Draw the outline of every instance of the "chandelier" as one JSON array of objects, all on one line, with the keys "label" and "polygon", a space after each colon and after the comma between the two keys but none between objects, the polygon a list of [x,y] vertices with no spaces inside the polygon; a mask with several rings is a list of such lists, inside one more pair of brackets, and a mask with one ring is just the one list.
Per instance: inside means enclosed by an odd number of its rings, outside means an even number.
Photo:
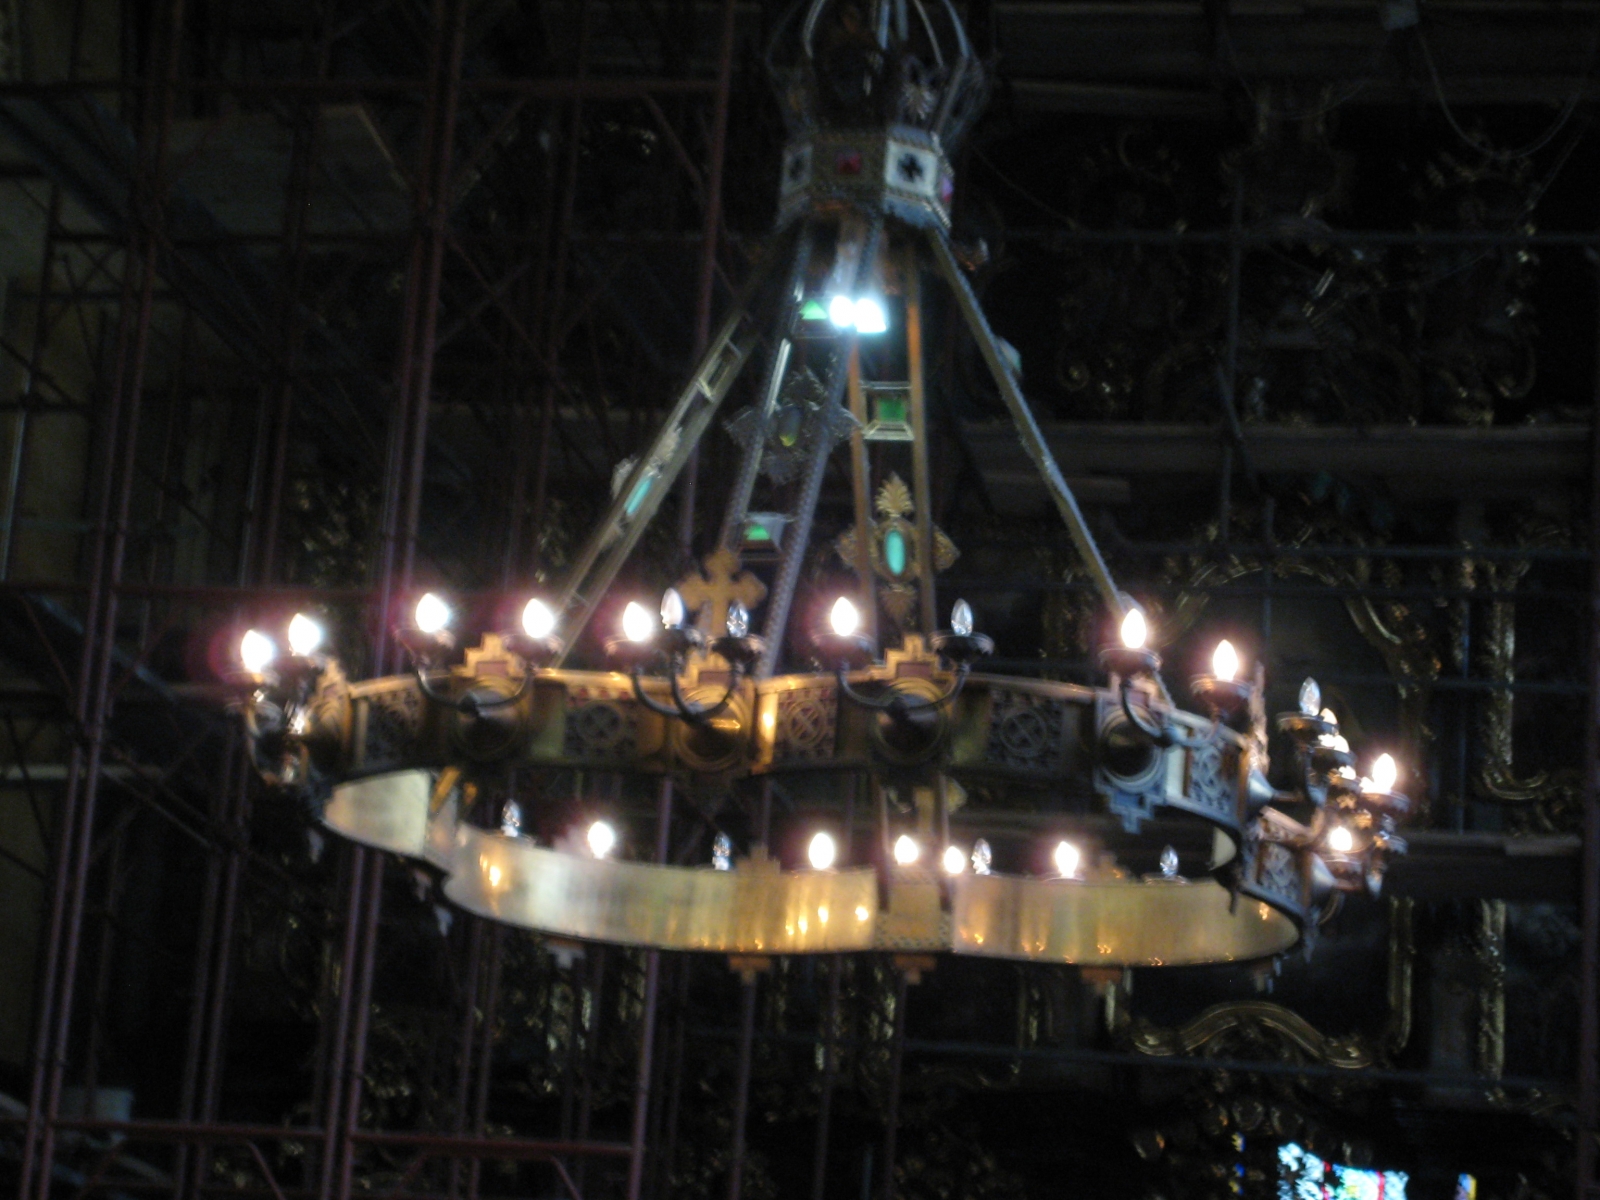
[{"label": "chandelier", "polygon": [[[1261,961],[1308,942],[1345,893],[1379,889],[1406,802],[1386,754],[1363,776],[1313,680],[1274,725],[1294,755],[1293,788],[1269,784],[1263,681],[1224,640],[1190,690],[1203,712],[1183,711],[1170,699],[1143,610],[1116,585],[1025,401],[1006,347],[992,334],[948,237],[952,149],[983,105],[986,76],[949,4],[877,4],[874,25],[854,7],[815,0],[780,25],[767,60],[791,134],[782,158],[778,233],[649,447],[617,470],[610,506],[557,594],[528,598],[517,628],[483,631],[460,651],[450,603],[428,592],[396,635],[411,659],[408,673],[353,682],[325,647],[322,626],[299,613],[279,633],[252,628],[239,640],[236,701],[263,777],[309,800],[323,825],[352,840],[433,865],[448,899],[467,910],[556,938],[752,956],[886,950],[1114,967]],[[921,291],[925,273],[948,289],[1119,633],[1100,653],[1103,687],[984,672],[993,645],[963,600],[936,629],[935,576],[957,553],[932,520]],[[548,846],[529,835],[517,781],[542,770],[650,776],[726,792],[744,780],[866,780],[872,838],[853,840],[854,790],[837,818],[794,832],[805,859],[781,863],[758,840],[743,857],[722,832],[698,866],[627,856],[624,836],[598,809]],[[611,585],[742,374],[760,364],[753,405],[724,423],[741,450],[715,550],[655,607],[611,595]],[[1029,797],[1055,827],[1049,870],[1002,872],[988,843],[952,840],[951,811],[995,791]],[[849,453],[854,521],[834,546],[854,578],[848,593],[790,620],[828,465],[841,447]],[[1185,865],[1169,845],[1146,875],[1125,868],[1083,831],[1091,815],[1109,816],[1135,838],[1156,818],[1180,818],[1211,834],[1209,860]],[[601,612],[617,623],[605,670],[568,667],[570,648]]]}]

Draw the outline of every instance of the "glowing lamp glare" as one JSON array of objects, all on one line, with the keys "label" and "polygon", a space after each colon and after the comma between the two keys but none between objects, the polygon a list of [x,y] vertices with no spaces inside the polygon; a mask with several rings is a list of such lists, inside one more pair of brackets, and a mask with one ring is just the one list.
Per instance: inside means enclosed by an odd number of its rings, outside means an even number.
[{"label": "glowing lamp glare", "polygon": [[834,864],[836,857],[836,844],[834,839],[828,832],[817,832],[808,845],[807,855],[812,868],[819,871],[829,870]]},{"label": "glowing lamp glare", "polygon": [[1240,664],[1237,652],[1228,640],[1224,639],[1216,647],[1212,661],[1212,672],[1214,677],[1221,681],[1231,681],[1236,677]]},{"label": "glowing lamp glare", "polygon": [[1138,608],[1130,608],[1121,623],[1120,634],[1124,646],[1133,650],[1141,649],[1145,646],[1148,635],[1148,625],[1143,613]]}]

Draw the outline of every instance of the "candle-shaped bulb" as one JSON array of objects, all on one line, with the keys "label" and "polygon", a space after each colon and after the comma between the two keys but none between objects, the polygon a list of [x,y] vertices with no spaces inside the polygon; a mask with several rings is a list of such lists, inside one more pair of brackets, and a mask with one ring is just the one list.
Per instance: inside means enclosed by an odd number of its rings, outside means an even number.
[{"label": "candle-shaped bulb", "polygon": [[287,630],[287,639],[292,653],[301,658],[309,657],[320,647],[324,639],[324,630],[320,623],[303,613],[296,613],[289,623]]},{"label": "candle-shaped bulb", "polygon": [[920,848],[917,842],[909,835],[901,835],[895,842],[893,846],[893,855],[896,863],[902,866],[909,866],[915,863],[920,856]]},{"label": "candle-shaped bulb", "polygon": [[1145,646],[1148,635],[1148,624],[1142,611],[1137,608],[1130,608],[1124,617],[1120,629],[1120,636],[1125,647],[1131,650],[1141,649]]},{"label": "candle-shaped bulb", "polygon": [[595,858],[606,858],[615,847],[617,840],[616,831],[610,824],[602,820],[597,820],[591,824],[586,833],[586,839],[589,849]]},{"label": "candle-shaped bulb", "polygon": [[731,839],[727,833],[719,832],[713,840],[712,855],[712,868],[719,871],[728,871],[732,869],[733,847]]},{"label": "candle-shaped bulb", "polygon": [[246,671],[258,675],[265,671],[276,656],[276,647],[271,638],[257,630],[252,629],[246,631],[241,638],[239,648],[240,661]]},{"label": "candle-shaped bulb", "polygon": [[660,607],[660,615],[663,626],[673,629],[681,628],[685,622],[686,614],[684,602],[676,588],[668,588],[663,594]]},{"label": "candle-shaped bulb", "polygon": [[951,614],[951,631],[959,637],[970,637],[974,627],[973,615],[970,605],[963,599],[958,599],[953,606]]},{"label": "candle-shaped bulb", "polygon": [[749,630],[750,618],[748,610],[743,603],[734,599],[728,606],[725,625],[727,636],[737,639],[747,637]]},{"label": "candle-shaped bulb", "polygon": [[1239,656],[1229,640],[1224,639],[1217,644],[1212,661],[1212,675],[1220,681],[1232,682],[1236,676],[1240,665]]},{"label": "candle-shaped bulb", "polygon": [[808,846],[807,856],[812,868],[819,871],[829,870],[836,860],[837,850],[835,840],[828,832],[818,832],[813,837]]},{"label": "candle-shaped bulb", "polygon": [[650,642],[655,633],[656,625],[647,609],[636,601],[630,601],[625,608],[622,620],[623,635],[630,641],[641,644]]},{"label": "candle-shaped bulb", "polygon": [[1072,842],[1063,840],[1055,848],[1053,856],[1057,871],[1062,878],[1073,878],[1077,877],[1081,860],[1081,852]]},{"label": "candle-shaped bulb", "polygon": [[1171,879],[1177,877],[1180,865],[1179,855],[1173,846],[1167,845],[1160,855],[1159,864],[1161,875],[1165,878]]},{"label": "candle-shaped bulb", "polygon": [[860,616],[856,607],[847,597],[841,596],[835,602],[830,613],[830,623],[834,633],[842,638],[854,635],[859,626]]},{"label": "candle-shaped bulb", "polygon": [[440,633],[449,625],[452,615],[450,606],[436,594],[429,592],[419,598],[414,611],[415,627],[422,633],[431,635]]},{"label": "candle-shaped bulb", "polygon": [[1371,781],[1376,792],[1385,793],[1392,792],[1397,779],[1397,766],[1393,757],[1388,752],[1378,756],[1372,767]]},{"label": "candle-shaped bulb", "polygon": [[972,867],[975,875],[982,875],[986,876],[992,873],[992,848],[985,838],[980,838],[975,841],[971,856]]},{"label": "candle-shaped bulb", "polygon": [[942,864],[944,871],[949,875],[954,876],[964,873],[967,861],[966,856],[958,846],[952,845],[946,847],[942,857]]},{"label": "candle-shaped bulb", "polygon": [[1314,678],[1308,677],[1303,681],[1299,691],[1298,704],[1301,714],[1308,717],[1316,717],[1323,704],[1319,686]]},{"label": "candle-shaped bulb", "polygon": [[555,627],[555,614],[545,602],[538,598],[533,598],[528,601],[523,610],[521,620],[524,631],[530,639],[541,641],[551,636]]}]

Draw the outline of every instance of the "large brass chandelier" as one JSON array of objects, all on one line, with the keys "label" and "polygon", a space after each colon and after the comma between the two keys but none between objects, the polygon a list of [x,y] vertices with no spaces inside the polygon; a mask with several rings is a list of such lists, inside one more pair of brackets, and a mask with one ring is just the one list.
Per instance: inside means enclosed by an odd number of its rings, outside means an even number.
[{"label": "large brass chandelier", "polygon": [[[310,798],[324,825],[349,838],[437,867],[445,896],[470,911],[556,937],[746,956],[885,950],[1116,966],[1261,961],[1308,941],[1345,892],[1379,889],[1405,803],[1387,755],[1362,779],[1336,721],[1308,679],[1297,710],[1275,720],[1297,763],[1291,790],[1269,785],[1263,684],[1225,641],[1191,691],[1205,712],[1180,711],[1163,684],[1143,610],[1116,587],[966,279],[948,233],[953,177],[948,155],[982,106],[986,74],[948,0],[891,0],[863,7],[810,0],[780,28],[768,60],[790,128],[774,242],[650,446],[618,470],[611,504],[559,594],[528,599],[518,629],[486,631],[459,655],[450,604],[429,592],[397,635],[412,659],[409,673],[354,682],[324,649],[320,624],[302,613],[287,623],[284,653],[261,628],[239,642],[238,703],[263,775]],[[933,522],[923,370],[922,281],[930,268],[952,295],[1121,635],[1101,651],[1104,687],[983,673],[991,646],[964,600],[936,630],[935,574],[956,552]],[[529,836],[516,780],[539,770],[673,777],[724,791],[755,777],[865,779],[874,836],[862,847],[839,817],[798,832],[806,857],[785,864],[757,844],[741,857],[724,833],[700,866],[629,858],[613,822],[587,819],[550,845]],[[726,424],[742,451],[715,550],[653,610],[630,599],[606,648],[613,670],[571,669],[565,657],[592,617],[621,604],[608,590],[745,368],[762,361],[754,403]],[[1027,796],[1058,825],[1050,872],[1002,873],[987,843],[953,841],[949,815],[959,800],[997,791]],[[847,444],[855,518],[835,546],[855,578],[848,594],[790,621],[829,458]],[[1182,817],[1211,832],[1210,860],[1186,865],[1169,846],[1151,873],[1133,874],[1080,832],[1088,814],[1109,815],[1136,836],[1155,818]],[[904,352],[871,354],[872,363],[903,363],[903,379],[867,369],[869,340],[898,338]]]}]

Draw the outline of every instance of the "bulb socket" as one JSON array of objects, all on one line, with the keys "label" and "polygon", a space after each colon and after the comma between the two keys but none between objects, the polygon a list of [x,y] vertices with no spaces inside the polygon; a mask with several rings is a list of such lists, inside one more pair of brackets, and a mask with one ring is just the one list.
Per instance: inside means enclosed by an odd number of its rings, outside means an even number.
[{"label": "bulb socket", "polygon": [[1161,662],[1160,655],[1147,647],[1129,647],[1119,642],[1105,644],[1099,649],[1098,660],[1104,671],[1122,678],[1133,678],[1146,675],[1154,675],[1159,669]]}]

